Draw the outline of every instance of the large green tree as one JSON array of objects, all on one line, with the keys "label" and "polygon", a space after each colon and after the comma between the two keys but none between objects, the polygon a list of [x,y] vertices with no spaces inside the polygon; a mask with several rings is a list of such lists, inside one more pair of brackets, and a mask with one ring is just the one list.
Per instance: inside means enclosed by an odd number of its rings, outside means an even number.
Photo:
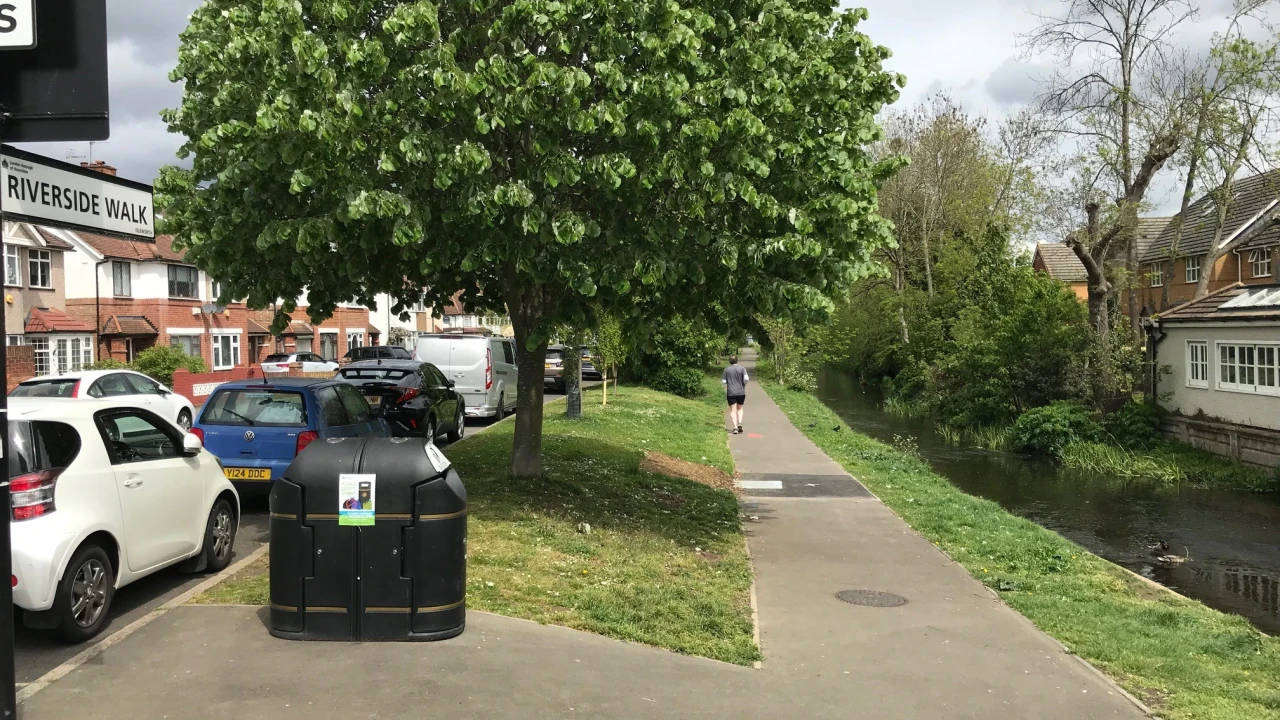
[{"label": "large green tree", "polygon": [[833,0],[402,0],[207,0],[192,16],[172,79],[186,83],[182,106],[165,114],[171,131],[184,135],[191,169],[166,168],[156,186],[167,223],[194,262],[223,281],[228,294],[259,308],[308,290],[310,312],[317,320],[348,299],[368,303],[375,292],[391,292],[402,310],[418,298],[437,305],[461,289],[465,302],[509,310],[519,347],[518,413],[511,470],[519,478],[541,473],[542,367],[548,335],[560,324],[591,324],[594,309],[629,315],[642,305],[650,319],[717,306],[732,318],[820,311],[870,268],[870,254],[888,239],[887,224],[876,215],[876,188],[898,162],[872,159],[863,148],[879,137],[874,115],[896,96],[903,79],[881,69],[888,52],[856,29],[865,11],[840,11]]}]

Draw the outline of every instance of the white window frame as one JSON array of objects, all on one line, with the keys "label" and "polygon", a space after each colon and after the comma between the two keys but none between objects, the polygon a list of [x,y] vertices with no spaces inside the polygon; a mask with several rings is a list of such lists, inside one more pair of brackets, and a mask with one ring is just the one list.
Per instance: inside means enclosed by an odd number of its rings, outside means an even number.
[{"label": "white window frame", "polygon": [[25,336],[23,344],[33,346],[36,356],[35,369],[37,377],[79,371],[94,363],[94,343],[92,335],[67,334],[50,334]]},{"label": "white window frame", "polygon": [[240,334],[227,332],[219,333],[211,333],[212,349],[212,366],[214,370],[228,370],[240,365],[241,348]]},{"label": "white window frame", "polygon": [[53,289],[52,268],[52,251],[28,248],[28,270],[30,287],[38,289]]},{"label": "white window frame", "polygon": [[[7,287],[22,287],[22,279],[21,256],[20,248],[16,245],[4,244],[4,260],[5,270],[4,285]],[[10,278],[9,274],[11,270],[16,276],[12,282]]]},{"label": "white window frame", "polygon": [[1272,254],[1270,248],[1262,248],[1253,250],[1250,255],[1250,260],[1253,278],[1272,277]]},{"label": "white window frame", "polygon": [[1152,266],[1152,270],[1148,273],[1149,281],[1149,286],[1154,288],[1159,287],[1163,287],[1164,283],[1164,267],[1163,263],[1157,263]]},{"label": "white window frame", "polygon": [[1216,389],[1221,391],[1280,396],[1280,343],[1224,340],[1216,342]]},{"label": "white window frame", "polygon": [[1208,342],[1204,340],[1187,340],[1186,345],[1186,385],[1191,388],[1208,389],[1210,364],[1208,360]]},{"label": "white window frame", "polygon": [[51,362],[49,337],[42,335],[40,336],[26,336],[24,340],[24,344],[34,347],[34,370],[37,377],[51,375],[53,366]]},{"label": "white window frame", "polygon": [[10,347],[22,346],[24,337],[23,335],[15,335],[11,334],[7,335],[7,339],[6,344]]},{"label": "white window frame", "polygon": [[[132,271],[132,263],[125,261],[112,261],[111,265],[112,271],[112,288],[114,297],[128,298],[132,297],[131,287]],[[124,279],[123,289],[119,280]]]},{"label": "white window frame", "polygon": [[361,331],[351,331],[346,334],[348,350],[365,346],[365,332]]},{"label": "white window frame", "polygon": [[[175,299],[181,299],[198,300],[200,295],[200,274],[197,268],[193,266],[171,264],[167,265],[166,276],[168,297]],[[174,276],[179,268],[194,273],[194,277],[189,283],[193,294],[188,296],[175,294],[176,285],[180,282],[186,284],[185,281],[176,280]]]},{"label": "white window frame", "polygon": [[[196,357],[201,357],[201,340],[199,334],[176,333],[171,331],[169,334],[169,344],[171,348],[178,349],[191,356]],[[194,349],[194,352],[186,353],[186,343],[176,344],[174,340],[192,341],[188,344]]]},{"label": "white window frame", "polygon": [[1189,256],[1184,259],[1184,270],[1186,283],[1198,283],[1202,269],[1202,260],[1200,256]]}]

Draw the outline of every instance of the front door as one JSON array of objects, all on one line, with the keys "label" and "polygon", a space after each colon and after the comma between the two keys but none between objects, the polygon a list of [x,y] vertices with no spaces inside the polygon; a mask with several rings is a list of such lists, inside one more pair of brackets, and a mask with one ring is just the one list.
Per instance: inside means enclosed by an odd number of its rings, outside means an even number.
[{"label": "front door", "polygon": [[123,520],[125,553],[130,571],[141,572],[191,554],[198,548],[203,533],[202,508],[203,484],[200,473],[196,472],[199,460],[182,456],[182,437],[177,429],[154,414],[142,409],[103,410],[95,417],[113,465]]}]

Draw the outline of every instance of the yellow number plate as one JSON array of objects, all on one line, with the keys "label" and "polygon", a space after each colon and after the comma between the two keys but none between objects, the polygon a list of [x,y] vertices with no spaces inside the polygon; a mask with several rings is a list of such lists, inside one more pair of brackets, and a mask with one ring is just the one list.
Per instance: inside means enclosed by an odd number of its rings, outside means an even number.
[{"label": "yellow number plate", "polygon": [[271,472],[269,468],[245,468],[229,467],[224,470],[226,478],[230,480],[258,480],[263,481],[271,479]]},{"label": "yellow number plate", "polygon": [[380,406],[382,402],[382,397],[377,395],[371,396],[366,396],[367,403],[371,406]]}]

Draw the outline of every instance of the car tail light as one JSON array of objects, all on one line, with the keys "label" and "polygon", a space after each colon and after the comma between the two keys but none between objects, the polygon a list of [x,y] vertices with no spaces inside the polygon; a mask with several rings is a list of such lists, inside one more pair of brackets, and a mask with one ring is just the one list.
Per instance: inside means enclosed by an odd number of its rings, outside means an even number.
[{"label": "car tail light", "polygon": [[189,433],[195,435],[200,441],[203,446],[205,442],[205,432],[203,429],[194,427],[189,430]]},{"label": "car tail light", "polygon": [[12,517],[14,521],[26,520],[42,516],[54,511],[54,486],[63,469],[59,468],[16,476],[10,480],[10,490],[12,509]]},{"label": "car tail light", "polygon": [[71,397],[76,398],[81,397],[80,393],[80,389],[81,381],[77,380],[73,385],[71,393]]},{"label": "car tail light", "polygon": [[285,362],[286,363],[276,363],[275,367],[282,369],[286,369],[289,367],[289,363]]},{"label": "car tail light", "polygon": [[420,389],[416,388],[405,388],[397,401],[397,404],[402,404],[420,395],[421,393]]},{"label": "car tail light", "polygon": [[295,455],[300,453],[311,443],[318,439],[318,433],[314,431],[305,431],[298,434]]},{"label": "car tail light", "polygon": [[486,352],[485,388],[487,390],[491,389],[492,385],[492,349],[488,349]]},{"label": "car tail light", "polygon": [[16,575],[11,575],[11,587],[16,587],[18,583],[18,579],[17,579]]}]

